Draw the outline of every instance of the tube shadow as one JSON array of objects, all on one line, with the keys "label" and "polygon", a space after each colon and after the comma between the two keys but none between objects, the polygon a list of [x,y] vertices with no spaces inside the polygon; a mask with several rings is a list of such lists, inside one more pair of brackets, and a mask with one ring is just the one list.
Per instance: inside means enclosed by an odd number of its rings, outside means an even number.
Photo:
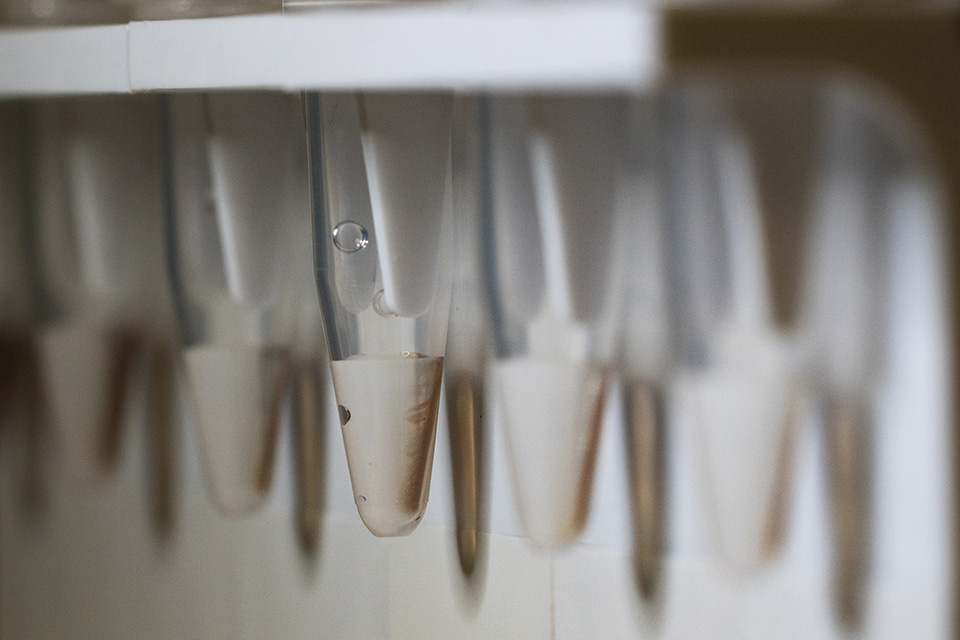
[{"label": "tube shadow", "polygon": [[448,370],[446,385],[446,401],[452,471],[456,527],[455,535],[458,560],[467,603],[473,613],[479,610],[485,588],[489,538],[483,534],[488,525],[488,467],[487,442],[484,419],[484,376],[468,369]]},{"label": "tube shadow", "polygon": [[324,368],[317,359],[298,361],[294,366],[293,380],[293,433],[292,442],[296,493],[295,527],[304,568],[311,578],[315,576],[321,546],[322,516],[324,511],[325,479],[324,459],[326,448],[326,434],[323,421],[327,401]]},{"label": "tube shadow", "polygon": [[662,389],[648,382],[634,380],[625,382],[623,394],[624,419],[633,531],[633,566],[636,585],[644,604],[651,614],[655,623],[659,623],[663,613],[663,558],[665,550],[666,513],[666,455],[665,403]]}]

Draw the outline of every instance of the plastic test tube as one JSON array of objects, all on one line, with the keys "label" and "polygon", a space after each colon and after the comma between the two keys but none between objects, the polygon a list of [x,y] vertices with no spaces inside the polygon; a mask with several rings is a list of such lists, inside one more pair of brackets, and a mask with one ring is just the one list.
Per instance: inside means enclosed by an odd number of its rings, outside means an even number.
[{"label": "plastic test tube", "polygon": [[377,537],[410,534],[423,517],[429,493],[450,299],[451,222],[450,217],[450,122],[453,97],[449,94],[368,94],[332,93],[306,95],[317,283],[344,443],[356,504],[363,523]]}]

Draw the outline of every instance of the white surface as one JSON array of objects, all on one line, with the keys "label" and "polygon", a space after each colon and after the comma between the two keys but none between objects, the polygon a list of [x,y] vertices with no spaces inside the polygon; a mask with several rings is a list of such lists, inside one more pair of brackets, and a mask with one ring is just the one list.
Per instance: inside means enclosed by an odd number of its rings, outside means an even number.
[{"label": "white surface", "polygon": [[658,71],[659,23],[656,13],[628,2],[579,4],[495,5],[470,6],[435,3],[398,7],[333,8],[313,13],[134,23],[105,27],[0,30],[0,96],[65,94],[182,89],[392,89],[415,88],[470,89],[560,89],[567,88],[632,89],[652,83]]}]

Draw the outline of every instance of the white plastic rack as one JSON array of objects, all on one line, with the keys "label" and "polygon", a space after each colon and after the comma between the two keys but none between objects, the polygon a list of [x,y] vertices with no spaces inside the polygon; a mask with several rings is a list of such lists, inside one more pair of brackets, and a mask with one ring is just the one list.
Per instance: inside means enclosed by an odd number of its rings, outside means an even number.
[{"label": "white plastic rack", "polygon": [[398,7],[332,8],[310,13],[133,23],[115,26],[0,29],[0,96],[68,95],[169,90],[222,89],[458,89],[535,90],[568,89],[627,90],[649,85],[659,76],[659,20],[656,11],[625,3],[524,6],[419,5]]}]

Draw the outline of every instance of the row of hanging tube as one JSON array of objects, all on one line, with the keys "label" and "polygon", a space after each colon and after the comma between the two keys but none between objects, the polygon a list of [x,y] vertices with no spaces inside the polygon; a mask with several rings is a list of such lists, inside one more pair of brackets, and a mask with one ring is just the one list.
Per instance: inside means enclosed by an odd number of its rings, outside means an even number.
[{"label": "row of hanging tube", "polygon": [[[174,374],[182,368],[214,502],[227,514],[248,513],[267,495],[284,401],[292,388],[300,479],[300,535],[307,546],[316,538],[322,475],[318,453],[327,352],[355,500],[364,524],[378,537],[411,533],[426,510],[443,376],[454,474],[457,546],[463,573],[472,574],[486,524],[484,403],[493,384],[500,403],[517,511],[527,534],[540,547],[575,542],[587,521],[601,425],[611,380],[619,378],[623,391],[637,578],[641,594],[655,596],[665,547],[664,462],[671,418],[665,390],[677,370],[690,373],[697,403],[701,460],[719,554],[735,567],[753,567],[774,557],[781,543],[801,407],[819,406],[829,445],[836,607],[842,621],[856,622],[869,558],[869,448],[872,396],[882,361],[883,219],[896,208],[890,185],[923,181],[887,134],[847,92],[822,89],[790,96],[806,147],[775,179],[806,183],[807,208],[779,209],[761,164],[778,134],[743,115],[757,104],[707,86],[677,86],[652,96],[381,94],[221,94],[64,100],[6,107],[5,200],[21,207],[4,207],[2,400],[20,397],[28,438],[42,422],[55,432],[61,454],[85,483],[115,462],[132,380],[145,369],[158,523],[172,520],[170,429],[175,418]],[[16,123],[29,122],[29,136],[13,141]]]}]

